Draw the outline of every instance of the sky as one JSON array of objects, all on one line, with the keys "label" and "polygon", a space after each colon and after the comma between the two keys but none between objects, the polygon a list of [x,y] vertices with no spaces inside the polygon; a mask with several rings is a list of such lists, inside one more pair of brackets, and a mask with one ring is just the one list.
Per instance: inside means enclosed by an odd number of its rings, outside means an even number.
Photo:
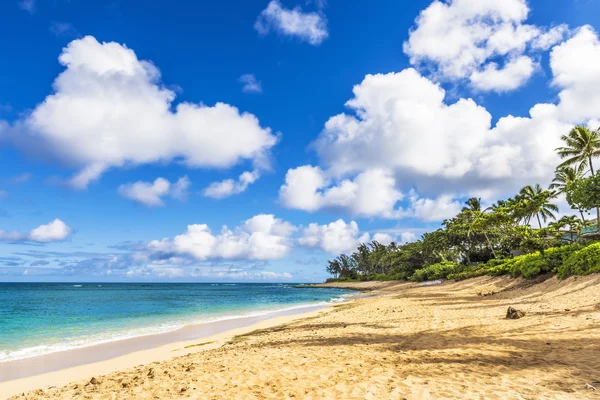
[{"label": "sky", "polygon": [[[7,0],[0,3],[0,163],[0,281],[49,281],[314,282],[326,279],[326,260],[372,239],[384,243],[414,241],[458,212],[467,198],[477,196],[488,204],[513,195],[526,184],[549,184],[558,161],[554,150],[575,123],[597,128],[600,116],[600,43],[594,19],[600,12],[598,0],[470,0],[404,1],[278,0],[169,2],[162,0]],[[563,198],[561,212],[570,213]]]}]

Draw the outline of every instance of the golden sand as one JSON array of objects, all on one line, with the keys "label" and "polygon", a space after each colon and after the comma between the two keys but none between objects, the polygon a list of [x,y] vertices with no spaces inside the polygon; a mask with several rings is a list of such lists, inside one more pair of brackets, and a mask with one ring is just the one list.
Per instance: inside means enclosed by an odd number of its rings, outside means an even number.
[{"label": "golden sand", "polygon": [[[376,289],[377,296],[360,299],[308,318],[242,335],[217,348],[189,347],[190,354],[100,376],[88,377],[61,387],[47,388],[18,395],[16,399],[178,399],[187,398],[210,399],[600,399],[600,276],[572,278],[562,282],[552,278],[541,283],[484,277],[462,282],[426,287],[406,283],[362,284],[364,289]],[[525,317],[515,320],[504,319],[509,306],[525,311]]]}]

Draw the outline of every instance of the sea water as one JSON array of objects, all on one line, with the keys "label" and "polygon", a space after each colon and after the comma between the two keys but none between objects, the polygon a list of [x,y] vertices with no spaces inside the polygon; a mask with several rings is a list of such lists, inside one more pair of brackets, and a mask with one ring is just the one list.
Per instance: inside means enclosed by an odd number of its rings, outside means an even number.
[{"label": "sea water", "polygon": [[190,325],[247,316],[255,316],[312,305],[323,305],[341,300],[352,293],[337,289],[309,288],[295,288],[289,284],[219,284],[114,283],[0,283],[0,362],[20,359],[129,338],[172,331]]}]

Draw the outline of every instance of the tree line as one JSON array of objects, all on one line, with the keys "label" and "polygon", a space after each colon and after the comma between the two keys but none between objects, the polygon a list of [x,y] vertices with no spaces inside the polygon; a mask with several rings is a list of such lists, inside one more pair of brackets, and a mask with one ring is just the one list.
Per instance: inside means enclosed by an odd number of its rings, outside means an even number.
[{"label": "tree line", "polygon": [[[493,265],[495,260],[504,260],[512,258],[518,253],[529,254],[582,241],[582,232],[589,231],[588,240],[600,239],[600,174],[594,168],[593,160],[600,157],[600,131],[577,126],[561,138],[563,146],[555,149],[563,162],[556,168],[554,180],[547,189],[538,184],[524,187],[513,197],[499,201],[485,208],[479,198],[470,198],[457,215],[444,221],[440,229],[423,235],[421,239],[412,243],[384,245],[376,241],[362,244],[351,254],[341,254],[328,262],[327,271],[337,279],[351,280],[409,279],[428,266],[435,266],[435,269],[464,270],[470,266],[487,263]],[[577,215],[565,216],[557,220],[558,207],[552,202],[561,194],[565,194],[570,207],[577,211]],[[597,215],[595,223],[588,217],[593,209]]]}]

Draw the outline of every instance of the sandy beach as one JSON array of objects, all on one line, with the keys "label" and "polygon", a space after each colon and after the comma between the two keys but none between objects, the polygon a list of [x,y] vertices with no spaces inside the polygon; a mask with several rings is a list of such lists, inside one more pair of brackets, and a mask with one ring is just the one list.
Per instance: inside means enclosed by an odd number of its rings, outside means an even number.
[{"label": "sandy beach", "polygon": [[[412,283],[373,283],[350,285],[370,292],[368,296],[332,308],[301,315],[285,316],[195,342],[177,343],[97,363],[0,384],[0,393],[20,399],[137,399],[142,398],[271,399],[600,399],[600,275],[559,280],[531,281],[483,277],[458,283],[447,282],[436,286],[422,286]],[[505,318],[509,305],[524,312],[524,318],[509,321]]]}]

